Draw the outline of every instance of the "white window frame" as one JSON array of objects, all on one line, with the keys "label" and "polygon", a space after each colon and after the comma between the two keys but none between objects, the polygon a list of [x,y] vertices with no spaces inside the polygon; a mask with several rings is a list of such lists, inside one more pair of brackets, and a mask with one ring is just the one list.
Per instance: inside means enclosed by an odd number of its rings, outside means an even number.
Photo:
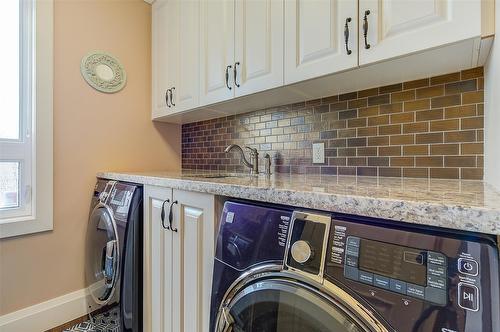
[{"label": "white window frame", "polygon": [[25,58],[21,60],[24,67],[27,62],[33,67],[22,71],[25,80],[31,78],[31,84],[24,84],[21,93],[21,101],[29,103],[21,106],[31,110],[30,112],[23,111],[20,128],[20,139],[25,140],[24,147],[29,150],[22,159],[21,166],[20,190],[19,194],[20,208],[2,211],[0,215],[0,238],[3,238],[45,231],[53,229],[53,0],[24,0],[21,10],[33,13],[34,19],[29,21],[34,23],[34,26],[24,25],[22,29],[27,28],[31,34],[31,45],[25,42],[21,47],[31,47],[33,52],[20,52],[24,55],[31,55],[31,61]]}]

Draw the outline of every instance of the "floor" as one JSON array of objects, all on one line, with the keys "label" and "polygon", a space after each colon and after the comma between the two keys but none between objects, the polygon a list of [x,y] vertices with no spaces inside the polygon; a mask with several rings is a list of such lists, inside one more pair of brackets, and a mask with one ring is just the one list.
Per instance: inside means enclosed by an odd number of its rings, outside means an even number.
[{"label": "floor", "polygon": [[119,307],[114,307],[108,311],[99,314],[93,317],[94,322],[91,322],[88,318],[88,316],[84,316],[67,323],[55,328],[51,329],[45,332],[120,332],[119,321]]}]

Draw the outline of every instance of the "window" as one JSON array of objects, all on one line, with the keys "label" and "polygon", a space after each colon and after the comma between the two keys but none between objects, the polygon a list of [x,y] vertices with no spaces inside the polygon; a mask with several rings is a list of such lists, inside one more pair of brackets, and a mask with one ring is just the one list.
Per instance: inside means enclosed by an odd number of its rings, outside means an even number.
[{"label": "window", "polygon": [[17,0],[0,1],[0,39],[2,43],[1,62],[4,64],[0,80],[0,238],[52,229],[52,65],[53,1]]}]

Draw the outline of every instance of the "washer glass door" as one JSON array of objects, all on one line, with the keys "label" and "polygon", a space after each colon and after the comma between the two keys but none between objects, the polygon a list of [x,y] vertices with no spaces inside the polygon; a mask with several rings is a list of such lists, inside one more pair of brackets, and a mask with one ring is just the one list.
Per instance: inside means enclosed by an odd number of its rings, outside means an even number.
[{"label": "washer glass door", "polygon": [[355,318],[339,306],[313,288],[306,287],[302,284],[278,279],[271,279],[256,282],[245,287],[232,299],[228,306],[221,310],[219,314],[219,320],[218,331],[253,332],[261,331],[278,332],[359,332],[366,331]]},{"label": "washer glass door", "polygon": [[87,258],[86,277],[91,296],[95,302],[102,305],[107,303],[111,300],[114,293],[119,274],[120,262],[119,255],[120,255],[117,229],[116,224],[111,211],[105,204],[99,203],[92,212],[89,219],[87,234]]}]

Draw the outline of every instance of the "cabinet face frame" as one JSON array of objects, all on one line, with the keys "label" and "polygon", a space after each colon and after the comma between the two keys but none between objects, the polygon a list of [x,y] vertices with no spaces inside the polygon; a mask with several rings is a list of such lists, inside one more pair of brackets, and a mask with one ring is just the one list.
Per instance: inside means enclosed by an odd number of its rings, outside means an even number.
[{"label": "cabinet face frame", "polygon": [[[386,60],[481,36],[481,0],[458,1],[454,0],[359,0],[359,66]],[[363,32],[364,17],[367,10],[371,13],[366,15],[368,24],[367,43],[371,46],[366,50]]]}]

